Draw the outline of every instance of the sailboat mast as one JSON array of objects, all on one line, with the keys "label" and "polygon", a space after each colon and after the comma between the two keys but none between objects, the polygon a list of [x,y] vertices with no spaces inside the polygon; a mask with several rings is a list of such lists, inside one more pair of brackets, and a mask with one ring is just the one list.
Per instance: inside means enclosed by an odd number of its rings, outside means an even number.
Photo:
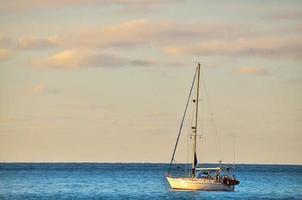
[{"label": "sailboat mast", "polygon": [[198,111],[199,93],[200,75],[200,63],[198,63],[197,68],[197,90],[195,103],[196,103],[195,109],[196,107],[195,116],[195,125],[193,131],[193,151],[192,168],[192,177],[195,177],[196,174],[195,174],[197,162],[196,149],[196,142],[197,134],[198,116]]}]

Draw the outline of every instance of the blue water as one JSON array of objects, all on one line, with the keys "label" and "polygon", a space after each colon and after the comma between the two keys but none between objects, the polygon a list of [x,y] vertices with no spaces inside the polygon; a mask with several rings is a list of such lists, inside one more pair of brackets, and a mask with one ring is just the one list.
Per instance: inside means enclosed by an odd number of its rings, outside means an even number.
[{"label": "blue water", "polygon": [[237,165],[237,178],[242,182],[236,188],[236,192],[175,191],[170,189],[168,184],[165,179],[165,175],[168,165],[166,164],[104,164],[100,163],[96,164],[81,163],[67,164],[59,163],[61,164],[0,164],[0,199],[69,199],[156,199],[260,199],[302,199],[302,166],[270,165]]}]

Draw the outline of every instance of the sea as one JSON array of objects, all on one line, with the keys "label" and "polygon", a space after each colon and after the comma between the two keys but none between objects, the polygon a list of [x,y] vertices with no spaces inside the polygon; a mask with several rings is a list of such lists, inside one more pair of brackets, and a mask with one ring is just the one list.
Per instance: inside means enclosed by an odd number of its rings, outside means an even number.
[{"label": "sea", "polygon": [[131,200],[138,199],[148,200],[167,199],[213,199],[217,200],[222,199],[302,199],[302,165],[254,165],[240,164],[235,166],[236,176],[240,181],[234,192],[183,191],[175,190],[171,190],[165,178],[169,164],[128,163],[25,163],[2,163],[0,166],[0,199],[23,200],[30,199],[34,200],[71,199],[127,199]]}]

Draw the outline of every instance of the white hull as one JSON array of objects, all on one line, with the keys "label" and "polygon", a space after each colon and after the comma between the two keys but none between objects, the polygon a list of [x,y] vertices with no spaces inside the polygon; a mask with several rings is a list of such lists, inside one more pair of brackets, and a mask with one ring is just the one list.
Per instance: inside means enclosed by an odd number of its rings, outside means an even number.
[{"label": "white hull", "polygon": [[177,178],[167,177],[167,179],[172,189],[192,190],[197,190],[216,191],[234,191],[234,185],[228,185],[210,180],[199,178]]}]

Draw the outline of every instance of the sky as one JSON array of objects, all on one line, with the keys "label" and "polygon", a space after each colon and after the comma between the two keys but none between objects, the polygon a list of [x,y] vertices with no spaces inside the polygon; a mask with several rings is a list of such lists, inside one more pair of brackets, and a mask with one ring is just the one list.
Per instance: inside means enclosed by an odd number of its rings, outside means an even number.
[{"label": "sky", "polygon": [[[200,61],[205,80],[200,92],[208,91],[201,110],[203,116],[199,161],[204,162],[215,162],[222,157],[224,162],[233,163],[302,164],[302,27],[302,1],[246,1],[140,0],[29,0],[25,1],[9,0],[0,0],[0,162],[169,162],[171,156],[196,64]],[[179,149],[186,149],[186,129]],[[184,162],[184,151],[182,151],[177,161]]]}]

